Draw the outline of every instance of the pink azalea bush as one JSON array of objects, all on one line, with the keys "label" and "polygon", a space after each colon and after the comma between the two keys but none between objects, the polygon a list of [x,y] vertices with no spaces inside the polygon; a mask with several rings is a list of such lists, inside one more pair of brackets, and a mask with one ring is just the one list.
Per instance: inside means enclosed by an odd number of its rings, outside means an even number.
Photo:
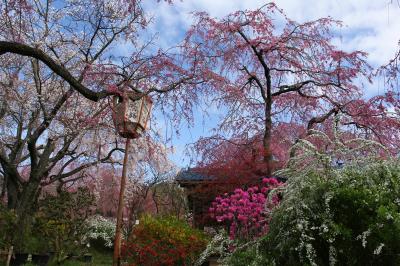
[{"label": "pink azalea bush", "polygon": [[258,237],[268,232],[268,225],[270,217],[270,212],[272,208],[279,204],[279,199],[278,195],[273,195],[271,199],[268,198],[269,191],[283,184],[274,178],[263,178],[263,185],[260,189],[258,186],[251,187],[246,190],[239,188],[235,189],[233,193],[230,194],[226,193],[224,195],[216,197],[209,209],[210,216],[215,219],[220,223],[224,223],[227,227],[231,239],[250,239]]}]

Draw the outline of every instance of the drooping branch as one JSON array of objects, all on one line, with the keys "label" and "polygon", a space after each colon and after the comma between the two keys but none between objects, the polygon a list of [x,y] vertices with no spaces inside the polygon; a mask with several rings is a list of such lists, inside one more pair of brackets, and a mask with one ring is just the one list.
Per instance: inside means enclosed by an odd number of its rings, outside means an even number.
[{"label": "drooping branch", "polygon": [[34,48],[28,45],[14,42],[0,41],[0,55],[8,53],[12,53],[24,56],[26,56],[38,59],[51,69],[55,73],[66,81],[72,88],[80,93],[88,99],[96,102],[105,97],[116,94],[116,92],[107,91],[105,90],[96,92],[88,88],[78,81],[65,67],[58,63],[49,56],[39,48]]},{"label": "drooping branch", "polygon": [[[56,74],[65,80],[73,89],[77,91],[81,94],[88,99],[96,102],[106,97],[114,95],[118,95],[118,92],[113,90],[104,90],[96,92],[87,87],[81,83],[83,77],[81,76],[78,80],[73,76],[68,69],[66,69],[63,65],[58,63],[45,53],[41,49],[32,47],[28,45],[14,42],[0,41],[0,56],[7,53],[12,53],[37,59],[42,62],[48,67]],[[135,100],[140,98],[153,92],[160,93],[165,93],[177,89],[180,85],[185,83],[189,83],[193,78],[192,76],[188,75],[162,88],[153,87],[148,90],[137,95]],[[123,85],[127,85],[130,87],[128,83]],[[132,89],[137,90],[136,87]],[[97,53],[95,58],[97,58]],[[107,42],[107,46],[109,45]]]},{"label": "drooping branch", "polygon": [[[100,163],[103,163],[108,162],[111,158],[113,153],[118,151],[120,152],[124,152],[124,150],[120,148],[116,147],[116,148],[111,149],[107,155],[103,158],[100,158],[97,160],[89,163],[83,164],[76,168],[68,172],[63,173],[59,173],[55,175],[51,175],[50,177],[50,181],[45,184],[50,184],[56,181],[57,180],[61,180],[68,177],[72,176],[92,166],[94,166]],[[77,156],[70,159],[67,163],[69,164],[79,158],[81,156]],[[64,168],[61,169],[65,169],[65,166]]]}]

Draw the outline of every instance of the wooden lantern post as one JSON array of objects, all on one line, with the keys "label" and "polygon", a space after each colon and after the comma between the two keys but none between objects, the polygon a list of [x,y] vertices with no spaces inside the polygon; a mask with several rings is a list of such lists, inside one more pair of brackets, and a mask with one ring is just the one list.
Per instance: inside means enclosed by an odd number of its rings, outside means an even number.
[{"label": "wooden lantern post", "polygon": [[119,197],[116,228],[114,243],[113,266],[120,266],[121,258],[121,234],[123,213],[124,201],[124,193],[126,185],[126,178],[128,155],[129,151],[130,139],[139,138],[146,128],[152,105],[151,99],[147,96],[143,96],[139,98],[140,94],[136,92],[130,91],[128,92],[124,92],[122,96],[116,96],[113,100],[113,106],[114,110],[113,117],[116,129],[119,135],[126,139],[125,151],[123,163],[123,167],[120,185]]}]

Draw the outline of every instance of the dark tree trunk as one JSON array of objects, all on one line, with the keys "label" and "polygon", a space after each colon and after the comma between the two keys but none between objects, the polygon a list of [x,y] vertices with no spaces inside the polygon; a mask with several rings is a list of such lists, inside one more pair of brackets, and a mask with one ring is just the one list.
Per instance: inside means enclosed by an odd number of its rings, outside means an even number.
[{"label": "dark tree trunk", "polygon": [[14,239],[16,249],[20,251],[24,251],[26,239],[25,238],[30,234],[32,226],[32,219],[35,212],[37,208],[37,200],[41,190],[39,181],[36,180],[25,183],[22,191],[18,199],[15,210],[17,217],[16,229]]},{"label": "dark tree trunk", "polygon": [[7,181],[5,177],[6,176],[0,176],[1,179],[2,177],[2,183],[0,196],[0,200],[1,202],[4,198],[6,194],[7,186]]},{"label": "dark tree trunk", "polygon": [[16,211],[17,215],[22,215],[27,212],[32,212],[34,211],[37,204],[38,197],[41,189],[40,186],[40,182],[36,181],[31,181],[25,184],[20,197],[19,197],[17,206]]},{"label": "dark tree trunk", "polygon": [[5,183],[6,181],[7,191],[7,205],[8,209],[16,209],[18,203],[18,199],[20,195],[19,187],[16,178],[10,178],[10,176],[6,174],[4,177]]},{"label": "dark tree trunk", "polygon": [[273,171],[272,166],[272,161],[273,157],[271,147],[272,125],[272,105],[273,101],[272,96],[272,86],[270,69],[265,62],[261,54],[258,55],[258,56],[264,68],[266,81],[267,82],[266,86],[266,90],[263,96],[265,103],[265,130],[263,139],[264,157],[264,161],[266,165],[266,176],[269,177],[271,176]]},{"label": "dark tree trunk", "polygon": [[266,166],[266,170],[265,175],[268,177],[272,175],[273,169],[272,161],[273,157],[271,149],[272,124],[271,109],[272,111],[272,104],[271,100],[266,102],[265,111],[265,124],[263,140],[264,158],[264,162]]},{"label": "dark tree trunk", "polygon": [[[152,199],[156,208],[156,212],[157,216],[159,213],[159,207],[158,202],[156,198],[157,197],[156,192],[157,194],[156,189],[155,187],[152,193]],[[147,198],[147,195],[146,196]]]}]

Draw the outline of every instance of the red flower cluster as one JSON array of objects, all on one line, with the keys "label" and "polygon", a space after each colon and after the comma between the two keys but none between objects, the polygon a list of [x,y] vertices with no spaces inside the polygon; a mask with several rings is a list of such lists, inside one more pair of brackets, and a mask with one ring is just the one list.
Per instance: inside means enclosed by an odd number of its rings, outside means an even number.
[{"label": "red flower cluster", "polygon": [[191,228],[186,223],[169,218],[161,218],[157,219],[150,217],[145,217],[138,226],[135,227],[131,236],[128,240],[122,247],[122,256],[128,261],[131,266],[137,265],[146,266],[162,266],[185,265],[191,265],[198,254],[206,247],[206,240],[203,234],[196,230]]}]

